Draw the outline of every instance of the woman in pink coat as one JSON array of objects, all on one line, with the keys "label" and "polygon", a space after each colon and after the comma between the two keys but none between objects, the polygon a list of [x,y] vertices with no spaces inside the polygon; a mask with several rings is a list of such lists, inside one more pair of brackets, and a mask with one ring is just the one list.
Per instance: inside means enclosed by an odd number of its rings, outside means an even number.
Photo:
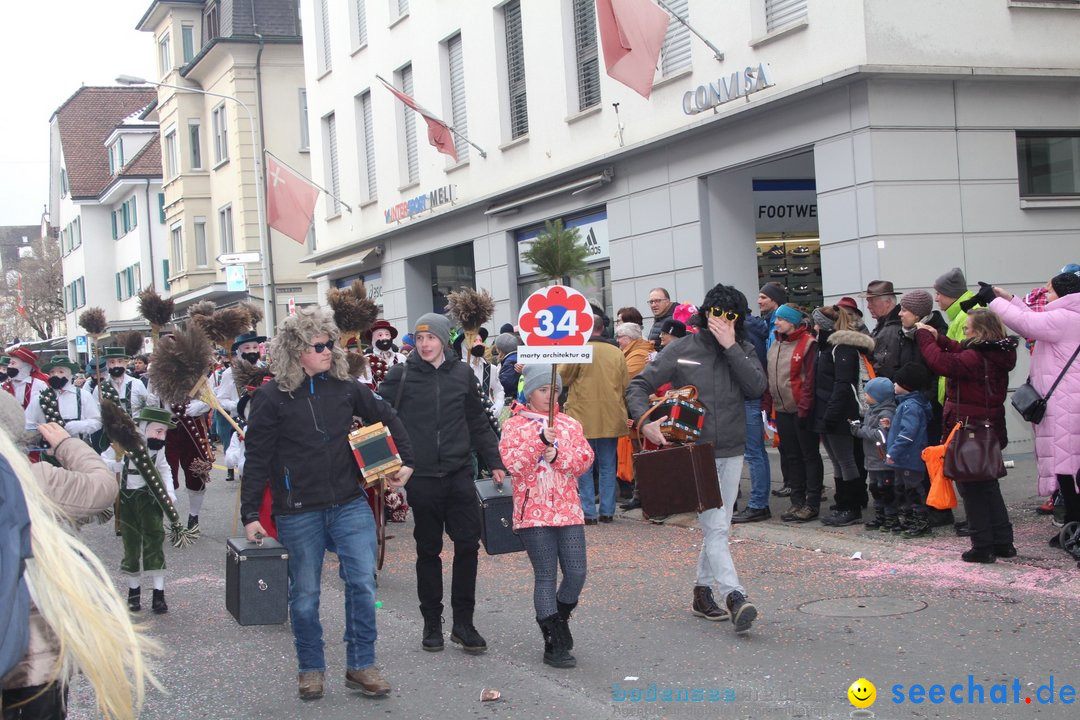
[{"label": "woman in pink coat", "polygon": [[[1044,397],[1080,344],[1080,277],[1072,273],[1062,273],[1051,279],[1047,287],[1047,303],[1042,313],[1033,312],[1018,298],[1000,288],[993,288],[997,297],[989,306],[1008,327],[1023,336],[1037,341],[1032,352],[1030,367],[1030,383]],[[1034,427],[1040,482],[1039,495],[1049,495],[1055,488],[1045,486],[1043,478],[1055,477],[1066,508],[1065,523],[1080,521],[1080,488],[1077,484],[1080,473],[1080,357],[1067,371],[1048,402],[1044,419]],[[1050,545],[1060,546],[1056,535]]]},{"label": "woman in pink coat", "polygon": [[[548,425],[548,412],[553,392],[557,396],[562,387],[561,378],[556,374],[556,388],[551,387],[552,369],[551,365],[526,365],[523,374],[523,395],[528,405],[518,408],[503,426],[499,449],[512,483],[514,505],[513,525],[524,544],[534,571],[534,604],[537,620],[545,639],[543,662],[557,668],[574,667],[577,663],[569,651],[574,647],[567,621],[576,604],[586,576],[584,516],[578,491],[578,476],[592,465],[594,454],[578,421],[560,412],[555,413],[553,424]],[[559,566],[564,570],[561,584],[555,588]]]}]

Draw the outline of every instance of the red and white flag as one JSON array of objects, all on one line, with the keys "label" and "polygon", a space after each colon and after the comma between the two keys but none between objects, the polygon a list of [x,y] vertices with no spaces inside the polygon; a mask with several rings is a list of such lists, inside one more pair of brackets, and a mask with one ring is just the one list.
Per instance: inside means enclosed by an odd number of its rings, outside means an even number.
[{"label": "red and white flag", "polygon": [[296,174],[283,165],[272,155],[267,153],[267,209],[268,225],[301,244],[306,243],[310,226],[313,220],[314,209],[320,190],[302,177]]},{"label": "red and white flag", "polygon": [[596,0],[598,26],[607,74],[646,98],[650,97],[658,59],[664,42],[669,21],[668,13],[649,0]]},{"label": "red and white flag", "polygon": [[449,155],[456,162],[458,158],[452,132],[448,125],[416,102],[413,98],[394,87],[380,77],[380,80],[386,88],[407,106],[422,116],[428,127],[428,142],[441,153]]}]

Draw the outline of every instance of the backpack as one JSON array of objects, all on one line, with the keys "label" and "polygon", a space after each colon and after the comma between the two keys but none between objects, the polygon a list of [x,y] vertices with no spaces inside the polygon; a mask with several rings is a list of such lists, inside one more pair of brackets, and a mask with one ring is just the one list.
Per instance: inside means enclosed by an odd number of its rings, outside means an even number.
[{"label": "backpack", "polygon": [[[854,384],[852,386],[859,409],[859,413],[860,417],[864,417],[868,409],[868,405],[864,399],[866,382],[877,377],[870,360],[864,352],[858,351],[859,372]],[[833,360],[835,365],[835,352],[837,346],[833,346],[832,350]]]},{"label": "backpack", "polygon": [[30,522],[26,504],[18,478],[6,459],[0,456],[0,677],[4,676],[24,658],[28,649],[29,631],[30,597],[24,574],[25,562],[31,555]]}]

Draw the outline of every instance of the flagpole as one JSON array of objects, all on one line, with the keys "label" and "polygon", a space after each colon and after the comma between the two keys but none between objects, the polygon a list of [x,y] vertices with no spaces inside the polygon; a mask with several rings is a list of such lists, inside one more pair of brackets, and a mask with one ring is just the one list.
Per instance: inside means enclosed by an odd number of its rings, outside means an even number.
[{"label": "flagpole", "polygon": [[353,209],[337,196],[288,164],[275,154],[268,150],[264,150],[264,152],[275,159],[280,164],[310,184],[334,199],[351,213]]},{"label": "flagpole", "polygon": [[[466,136],[458,131],[454,128],[437,117],[419,109],[415,108],[409,108],[422,116],[427,117],[442,124],[455,136],[462,139],[469,145],[477,150],[482,158],[487,159],[487,152],[474,143]],[[376,73],[375,77],[388,87],[396,90],[393,85]]]},{"label": "flagpole", "polygon": [[715,45],[703,36],[691,25],[668,6],[664,0],[655,0],[658,4],[672,16],[676,20],[684,26],[704,43],[713,51],[715,59],[719,62],[723,62],[724,58],[724,53]]}]

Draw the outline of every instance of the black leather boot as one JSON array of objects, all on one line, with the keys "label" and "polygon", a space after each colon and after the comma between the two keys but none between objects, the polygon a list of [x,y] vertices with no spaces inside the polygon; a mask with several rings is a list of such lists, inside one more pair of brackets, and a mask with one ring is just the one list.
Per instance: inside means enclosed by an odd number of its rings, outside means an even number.
[{"label": "black leather boot", "polygon": [[165,600],[164,590],[153,590],[152,605],[152,611],[156,614],[166,614],[168,611],[168,607]]},{"label": "black leather boot", "polygon": [[134,612],[139,612],[141,609],[141,590],[140,586],[135,588],[129,588],[128,601],[127,599],[129,611]]},{"label": "black leather boot", "polygon": [[430,652],[437,652],[444,649],[443,625],[442,617],[437,616],[432,617],[425,617],[422,645],[423,650]]},{"label": "black leather boot", "polygon": [[574,646],[574,642],[568,624],[571,614],[576,607],[578,603],[565,603],[557,601],[558,614],[567,640],[567,650],[572,650]]},{"label": "black leather boot", "polygon": [[[561,619],[558,613],[537,621],[545,635],[545,650],[543,662],[551,667],[560,668],[572,668],[576,666],[576,659],[568,652],[566,635]],[[550,638],[550,643],[546,640]]]}]

